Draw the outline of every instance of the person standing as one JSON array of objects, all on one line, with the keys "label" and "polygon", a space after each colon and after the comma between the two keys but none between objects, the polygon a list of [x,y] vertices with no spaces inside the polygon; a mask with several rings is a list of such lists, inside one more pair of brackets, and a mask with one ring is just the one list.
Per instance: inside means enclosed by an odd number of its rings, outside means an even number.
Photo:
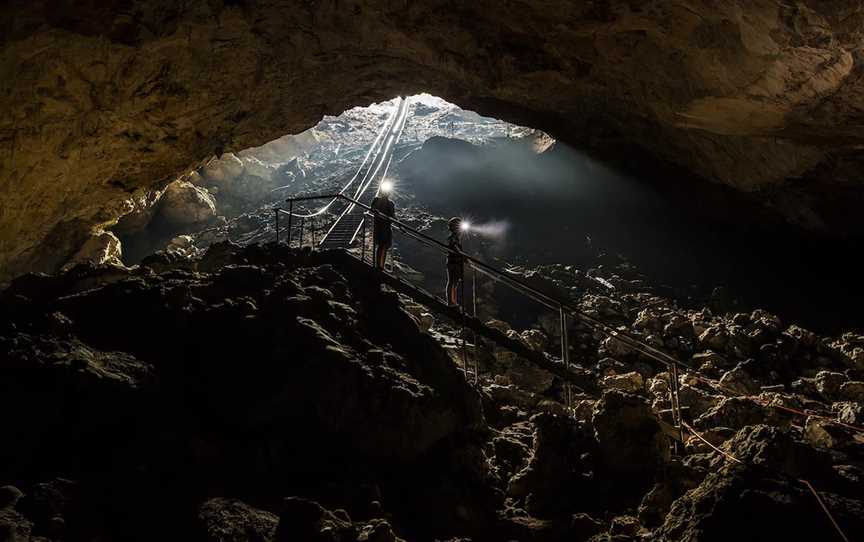
[{"label": "person standing", "polygon": [[458,217],[453,217],[448,222],[449,235],[448,238],[448,251],[446,264],[447,270],[447,283],[446,288],[448,304],[452,306],[458,305],[458,289],[463,280],[464,274],[464,259],[461,238],[463,220]]},{"label": "person standing", "polygon": [[375,245],[374,266],[377,269],[384,269],[388,252],[392,245],[392,227],[389,219],[395,218],[395,204],[389,197],[393,185],[388,181],[383,181],[379,193],[373,200],[371,204],[372,210],[376,212],[374,217],[373,236]]}]

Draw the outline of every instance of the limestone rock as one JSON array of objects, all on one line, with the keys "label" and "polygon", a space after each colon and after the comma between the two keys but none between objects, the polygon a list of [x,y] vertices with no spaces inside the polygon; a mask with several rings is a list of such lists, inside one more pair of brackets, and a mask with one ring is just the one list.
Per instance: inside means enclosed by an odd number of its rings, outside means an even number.
[{"label": "limestone rock", "polygon": [[816,391],[829,401],[835,398],[839,398],[841,387],[848,379],[843,373],[832,372],[828,371],[820,371],[815,378]]},{"label": "limestone rock", "polygon": [[547,336],[542,331],[535,329],[530,329],[522,332],[520,336],[523,342],[524,342],[533,349],[541,352],[545,351],[549,341]]},{"label": "limestone rock", "polygon": [[156,219],[160,220],[175,227],[181,228],[189,225],[205,223],[215,218],[216,214],[215,200],[205,189],[196,186],[186,181],[176,181],[168,185],[160,200]]},{"label": "limestone rock", "polygon": [[[0,188],[6,200],[0,222],[0,267],[7,276],[31,270],[51,271],[66,260],[28,251],[50,237],[74,239],[117,216],[131,190],[157,188],[163,179],[179,176],[213,156],[261,144],[310,127],[324,115],[386,99],[412,88],[448,97],[469,109],[532,123],[563,140],[612,153],[624,148],[647,157],[642,166],[669,161],[701,179],[715,180],[748,192],[775,186],[794,203],[774,207],[817,228],[843,213],[823,212],[781,184],[787,178],[806,178],[814,197],[833,192],[816,173],[860,158],[860,12],[855,1],[808,3],[804,10],[782,4],[761,5],[741,0],[692,7],[665,0],[649,11],[636,5],[563,3],[541,7],[526,3],[486,5],[466,4],[459,14],[441,11],[437,4],[409,3],[397,7],[376,3],[354,12],[338,3],[314,3],[297,10],[293,4],[267,2],[245,5],[199,2],[181,11],[165,0],[129,12],[125,5],[98,3],[71,6],[21,2],[5,7],[4,20],[11,21],[0,53],[5,72],[19,75],[2,78],[0,109],[9,113],[0,125],[5,151]],[[64,209],[80,220],[66,222]],[[220,175],[214,166],[204,176]],[[354,84],[373,79],[377,85]],[[348,45],[356,54],[342,54]]]},{"label": "limestone rock", "polygon": [[745,397],[729,397],[723,399],[715,406],[693,421],[697,428],[724,427],[738,429],[751,425],[768,423],[786,428],[792,422],[788,415],[781,414],[776,410],[765,407],[749,398]]},{"label": "limestone rock", "polygon": [[725,373],[720,380],[720,385],[724,388],[736,393],[744,395],[753,395],[759,393],[760,387],[740,364],[733,369]]},{"label": "limestone rock", "polygon": [[806,441],[816,448],[829,449],[842,449],[853,444],[853,440],[847,431],[828,420],[819,419],[811,416],[807,418],[804,429],[804,437]]},{"label": "limestone rock", "polygon": [[840,422],[852,425],[860,425],[864,424],[864,405],[860,402],[841,402],[832,404],[832,410],[837,413],[837,418]]},{"label": "limestone rock", "polygon": [[668,458],[669,450],[668,442],[662,432],[656,417],[645,400],[639,397],[616,390],[607,390],[595,405],[592,423],[605,468],[612,472],[624,474],[646,475]]},{"label": "limestone rock", "polygon": [[199,511],[199,520],[202,524],[208,542],[261,542],[274,540],[276,529],[279,522],[279,517],[272,513],[256,509],[236,499],[214,498],[204,502]]},{"label": "limestone rock", "polygon": [[358,530],[347,515],[343,513],[335,513],[325,509],[318,503],[295,497],[285,498],[275,537],[276,541],[285,542],[299,540],[308,540],[312,542],[341,542],[349,540],[357,540]]},{"label": "limestone rock", "polygon": [[578,474],[587,467],[581,464],[580,455],[586,451],[591,444],[587,437],[581,434],[579,429],[569,417],[539,414],[532,417],[535,427],[533,442],[533,454],[528,464],[512,478],[508,487],[508,494],[528,498],[528,512],[542,517],[566,508],[561,497],[566,495],[570,499],[576,498]]},{"label": "limestone rock", "polygon": [[611,375],[604,377],[601,381],[601,385],[605,388],[610,389],[614,389],[630,393],[640,393],[644,391],[644,383],[642,375],[636,372],[632,372],[618,375]]},{"label": "limestone rock", "polygon": [[70,268],[76,264],[84,262],[88,262],[99,265],[105,264],[118,265],[122,265],[122,251],[119,239],[112,232],[102,232],[89,238],[73,257],[65,267]]},{"label": "limestone rock", "polygon": [[840,387],[839,392],[839,396],[846,401],[851,401],[860,403],[864,403],[864,382],[860,381],[846,381]]},{"label": "limestone rock", "polygon": [[205,181],[222,189],[226,187],[242,175],[244,168],[243,162],[237,156],[232,153],[226,153],[221,156],[210,160],[202,169],[201,173]]},{"label": "limestone rock", "polygon": [[[825,537],[827,525],[823,511],[813,505],[813,497],[809,490],[794,479],[766,473],[761,469],[748,466],[728,465],[712,470],[701,484],[674,502],[662,526],[652,534],[660,540],[679,540],[688,542],[729,540],[806,539],[816,540]],[[860,501],[832,496],[830,500],[832,513],[846,518],[845,530],[860,533],[863,523],[857,518],[862,505]],[[740,517],[756,517],[759,521],[748,522],[746,534],[741,533]]]}]

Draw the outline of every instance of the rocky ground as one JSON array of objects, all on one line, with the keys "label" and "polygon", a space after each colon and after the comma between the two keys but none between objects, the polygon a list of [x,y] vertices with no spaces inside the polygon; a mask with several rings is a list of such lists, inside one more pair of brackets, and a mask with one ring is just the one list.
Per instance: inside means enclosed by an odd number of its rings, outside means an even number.
[{"label": "rocky ground", "polygon": [[[491,344],[478,348],[482,376],[476,388],[464,382],[456,328],[422,306],[380,286],[370,272],[342,254],[298,251],[276,246],[215,243],[198,260],[161,252],[132,269],[82,264],[57,277],[27,275],[17,280],[0,298],[0,395],[9,442],[0,451],[0,540],[196,539],[201,540],[690,540],[835,539],[838,535],[802,479],[811,483],[851,541],[864,536],[864,464],[860,428],[864,423],[864,336],[821,337],[763,311],[737,314],[715,309],[686,310],[650,291],[630,269],[601,269],[614,291],[572,268],[557,265],[520,273],[523,280],[573,300],[583,311],[632,333],[695,369],[680,374],[685,420],[708,441],[742,462],[735,463],[690,434],[678,455],[661,429],[669,382],[665,369],[619,342],[574,322],[570,331],[571,357],[595,376],[598,393],[575,393],[572,413],[568,413],[561,378]],[[539,351],[557,352],[555,328],[539,313],[535,322],[517,330],[501,320],[488,323]],[[500,295],[501,315],[513,309]]]}]

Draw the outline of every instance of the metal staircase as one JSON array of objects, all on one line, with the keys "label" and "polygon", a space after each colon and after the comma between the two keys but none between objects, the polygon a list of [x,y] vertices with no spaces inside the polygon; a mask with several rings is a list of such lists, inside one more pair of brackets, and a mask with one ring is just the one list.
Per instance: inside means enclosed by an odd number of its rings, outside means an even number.
[{"label": "metal staircase", "polygon": [[[564,396],[567,408],[573,408],[571,386],[575,385],[578,390],[590,393],[596,390],[593,380],[583,369],[571,363],[568,336],[569,322],[575,320],[587,325],[603,335],[613,338],[649,359],[662,365],[669,373],[669,423],[662,423],[664,431],[671,437],[676,450],[683,439],[681,409],[678,399],[678,368],[693,371],[690,367],[666,353],[643,342],[638,338],[580,310],[569,301],[540,291],[507,273],[469,255],[462,253],[466,265],[472,272],[509,287],[520,294],[548,308],[558,315],[561,341],[561,355],[559,359],[546,353],[532,351],[517,341],[485,325],[474,315],[468,313],[464,304],[460,307],[450,306],[441,299],[384,270],[371,269],[365,258],[366,241],[363,237],[359,253],[343,250],[347,261],[353,261],[356,266],[376,275],[380,281],[440,314],[445,316],[477,334],[496,343],[560,377],[565,384]],[[349,203],[348,208],[338,220],[344,220],[354,212],[360,217],[360,222],[345,222],[347,231],[351,231],[351,224],[362,224],[363,214],[369,214],[387,221],[406,238],[437,250],[445,254],[451,251],[447,245],[395,219],[378,214],[367,204],[340,193],[327,195],[292,198],[287,200],[292,209],[295,203],[318,199],[337,199]],[[276,231],[278,244],[280,229],[277,216],[288,211],[278,208],[275,213],[277,218]],[[468,375],[463,332],[463,367]],[[312,249],[334,246],[323,243],[317,247],[313,241]],[[291,227],[289,223],[287,244],[291,245]],[[474,377],[476,381],[478,367],[475,358]],[[348,245],[335,245],[334,248],[347,249]],[[351,240],[356,234],[356,228],[351,237],[342,236]],[[298,245],[303,248],[302,237]]]},{"label": "metal staircase", "polygon": [[400,103],[394,119],[390,126],[379,153],[370,165],[364,177],[355,191],[353,198],[361,207],[351,201],[333,224],[321,241],[319,247],[323,249],[340,249],[348,248],[355,240],[365,220],[365,209],[361,206],[370,207],[373,200],[379,192],[380,184],[385,178],[392,160],[393,152],[407,121],[408,105],[408,99],[403,99]]}]

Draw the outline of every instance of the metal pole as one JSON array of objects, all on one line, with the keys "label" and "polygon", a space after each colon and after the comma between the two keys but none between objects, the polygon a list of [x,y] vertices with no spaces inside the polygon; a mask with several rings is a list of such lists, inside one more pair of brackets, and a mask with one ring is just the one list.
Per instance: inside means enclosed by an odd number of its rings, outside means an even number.
[{"label": "metal pole", "polygon": [[[681,417],[679,405],[679,386],[677,365],[673,363],[669,364],[671,404],[672,418],[673,424],[680,438],[682,437],[681,424]],[[673,450],[677,455],[679,452],[678,440],[673,440]]]},{"label": "metal pole", "polygon": [[315,233],[316,221],[314,214],[311,219],[311,225],[310,229],[311,233],[312,247],[314,251],[316,244],[316,231]]},{"label": "metal pole", "polygon": [[299,237],[299,247],[297,248],[302,248],[303,246],[304,234],[305,221],[305,217],[301,217],[301,221]]},{"label": "metal pole", "polygon": [[275,231],[276,243],[278,246],[279,242],[279,208],[275,208],[277,209],[274,209],[275,223]]},{"label": "metal pole", "polygon": [[[472,316],[476,319],[477,317],[477,279],[476,269],[473,265],[471,266],[472,276]],[[478,335],[475,327],[473,335],[474,347],[474,381],[475,385],[479,383],[479,365],[478,342]]]},{"label": "metal pole", "polygon": [[378,268],[378,259],[377,240],[374,231],[374,224],[373,226],[373,237],[372,250],[373,268],[376,269]]},{"label": "metal pole", "polygon": [[288,245],[290,249],[292,237],[292,225],[293,211],[294,201],[292,198],[289,202],[289,206],[288,229]]},{"label": "metal pole", "polygon": [[[465,319],[467,316],[465,312],[464,289],[464,277],[460,282],[460,291],[461,327],[461,331],[460,331],[462,347],[463,370],[466,381],[468,380],[467,353],[465,334]],[[464,266],[463,268],[463,274],[464,272]]]},{"label": "metal pole", "polygon": [[365,263],[366,243],[366,224],[367,218],[364,212],[364,216],[362,221],[361,244],[361,262]]},{"label": "metal pole", "polygon": [[[559,312],[561,331],[561,353],[562,359],[565,369],[565,374],[569,375],[569,370],[570,366],[569,359],[569,347],[567,323],[567,315],[562,305],[559,308]],[[565,403],[569,413],[572,407],[571,388],[569,378],[565,378],[564,387]]]}]

